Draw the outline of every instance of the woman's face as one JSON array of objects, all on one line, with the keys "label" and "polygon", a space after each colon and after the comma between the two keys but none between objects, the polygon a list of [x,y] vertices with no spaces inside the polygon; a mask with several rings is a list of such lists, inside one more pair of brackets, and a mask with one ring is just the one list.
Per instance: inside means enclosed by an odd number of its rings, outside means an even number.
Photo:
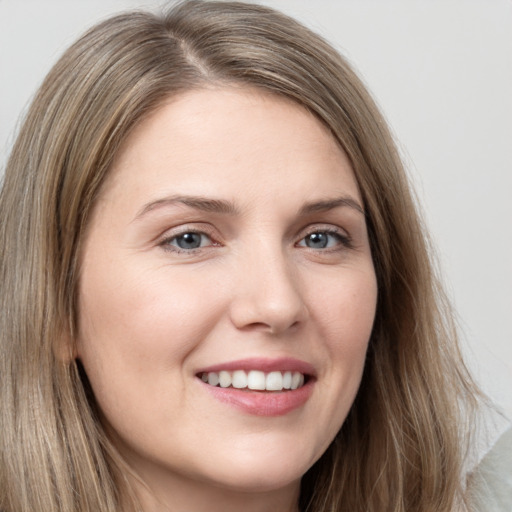
[{"label": "woman's face", "polygon": [[377,289],[360,193],[347,157],[324,126],[304,109],[282,98],[250,89],[225,87],[193,91],[171,99],[137,127],[121,149],[94,210],[84,242],[79,298],[79,334],[77,352],[92,385],[107,431],[130,465],[151,486],[196,484],[253,493],[296,488],[301,476],[324,452],[343,423],[358,389],[375,312]]}]

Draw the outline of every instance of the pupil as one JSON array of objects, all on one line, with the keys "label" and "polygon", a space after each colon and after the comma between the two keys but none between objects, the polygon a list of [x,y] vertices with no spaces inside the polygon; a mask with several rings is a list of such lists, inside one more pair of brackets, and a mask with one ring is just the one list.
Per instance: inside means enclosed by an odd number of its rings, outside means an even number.
[{"label": "pupil", "polygon": [[183,249],[193,249],[197,248],[201,246],[201,235],[197,233],[185,233],[177,238],[176,242],[179,247]]},{"label": "pupil", "polygon": [[324,248],[326,247],[328,242],[328,238],[326,234],[324,233],[313,233],[307,237],[307,243],[308,247],[313,248]]}]

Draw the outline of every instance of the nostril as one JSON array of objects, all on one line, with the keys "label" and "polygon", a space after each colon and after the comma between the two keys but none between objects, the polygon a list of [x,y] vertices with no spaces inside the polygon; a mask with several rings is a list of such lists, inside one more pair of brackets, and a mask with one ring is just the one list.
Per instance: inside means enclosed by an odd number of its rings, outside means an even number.
[{"label": "nostril", "polygon": [[[238,281],[240,286],[237,287],[230,305],[230,314],[232,322],[238,329],[246,331],[261,331],[274,335],[291,329],[297,329],[307,316],[308,311],[298,282],[294,274],[290,272],[287,262],[279,260],[276,256],[270,257],[260,256],[254,265],[246,265]],[[261,265],[262,260],[268,263]]]}]

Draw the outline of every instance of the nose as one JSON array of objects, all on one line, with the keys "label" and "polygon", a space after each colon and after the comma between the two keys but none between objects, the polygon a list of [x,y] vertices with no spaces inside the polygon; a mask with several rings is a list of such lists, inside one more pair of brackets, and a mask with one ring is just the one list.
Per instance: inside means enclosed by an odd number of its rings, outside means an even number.
[{"label": "nose", "polygon": [[239,330],[257,330],[275,335],[282,333],[304,322],[308,316],[308,312],[301,288],[298,272],[281,251],[261,251],[251,254],[250,258],[241,261],[234,282],[234,289],[230,312],[232,322]]}]

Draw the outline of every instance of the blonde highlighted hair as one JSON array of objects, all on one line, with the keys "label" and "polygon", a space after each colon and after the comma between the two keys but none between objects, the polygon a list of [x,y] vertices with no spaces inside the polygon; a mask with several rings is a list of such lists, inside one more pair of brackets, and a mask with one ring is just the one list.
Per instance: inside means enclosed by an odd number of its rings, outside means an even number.
[{"label": "blonde highlighted hair", "polygon": [[469,425],[467,418],[475,405],[476,390],[461,360],[451,313],[435,275],[425,232],[398,154],[386,124],[374,102],[346,61],[324,40],[295,21],[269,8],[242,3],[187,1],[179,4],[164,15],[136,12],[118,15],[94,27],[69,48],[47,76],[26,116],[8,162],[0,197],[0,243],[3,251],[0,263],[0,509],[6,512],[105,512],[136,508],[124,476],[123,464],[101,427],[85,374],[65,349],[76,334],[76,300],[80,269],[80,246],[89,215],[120,145],[137,123],[173,95],[210,84],[236,84],[259,88],[290,99],[312,112],[326,125],[349,156],[363,197],[379,292],[377,312],[361,387],[347,419],[328,450],[303,478],[300,511],[422,512],[462,510],[466,506],[461,472]]}]

